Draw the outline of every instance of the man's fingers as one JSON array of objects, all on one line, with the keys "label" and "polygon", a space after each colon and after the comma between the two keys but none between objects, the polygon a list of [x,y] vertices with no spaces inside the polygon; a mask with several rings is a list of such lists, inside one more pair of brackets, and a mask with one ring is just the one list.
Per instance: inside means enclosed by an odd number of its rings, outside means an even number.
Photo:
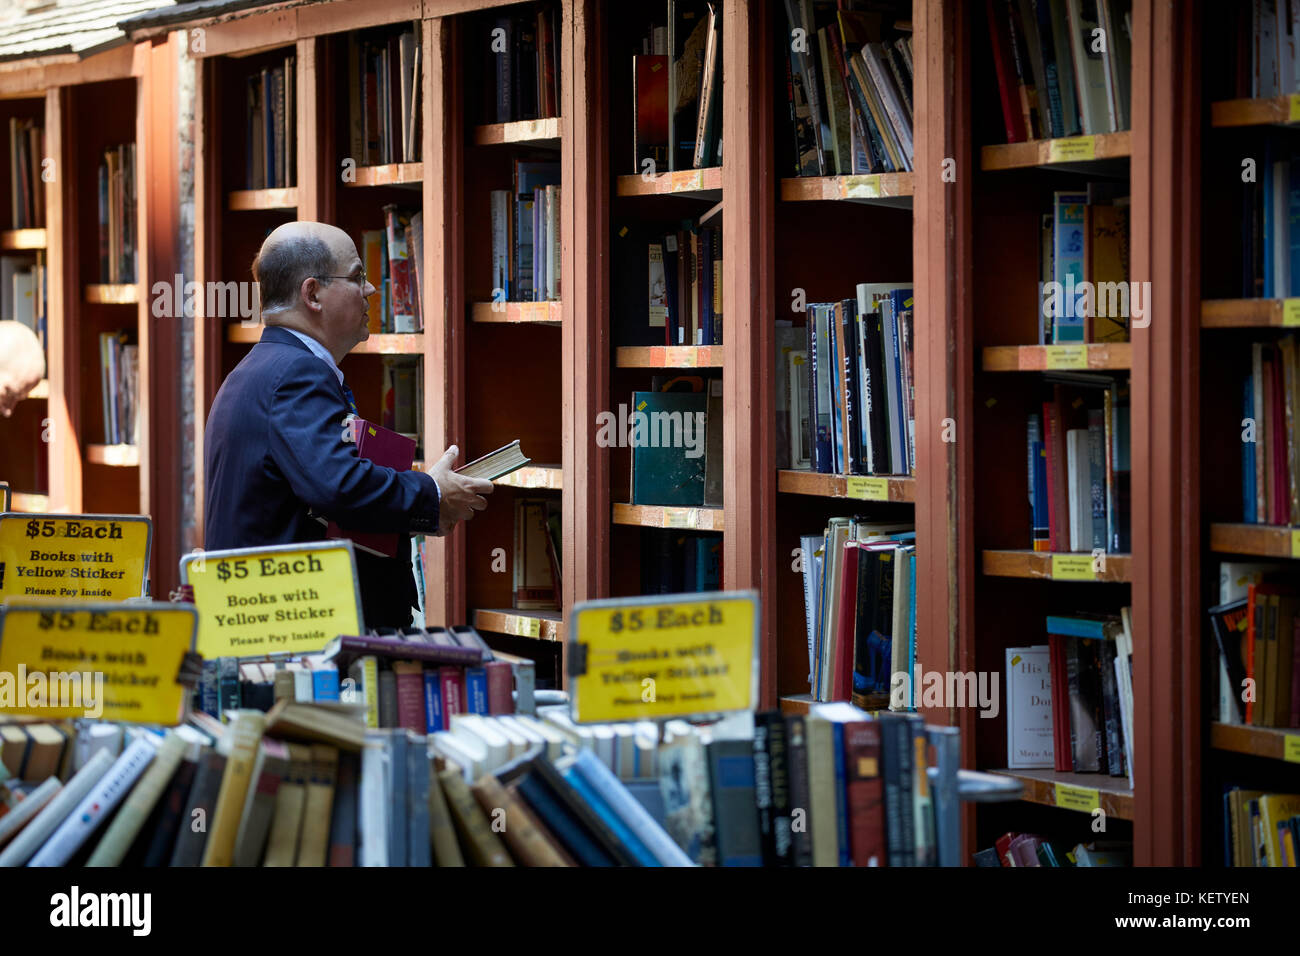
[{"label": "man's fingers", "polygon": [[451,445],[444,453],[439,462],[439,464],[451,465],[459,455],[459,451],[457,445]]},{"label": "man's fingers", "polygon": [[475,496],[471,501],[471,509],[480,511],[486,509],[487,503],[485,499],[481,496]]}]

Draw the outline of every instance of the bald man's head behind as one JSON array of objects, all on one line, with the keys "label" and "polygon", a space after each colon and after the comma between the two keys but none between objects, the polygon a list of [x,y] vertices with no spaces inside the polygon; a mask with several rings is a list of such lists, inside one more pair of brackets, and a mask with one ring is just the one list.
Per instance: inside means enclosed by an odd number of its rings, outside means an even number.
[{"label": "bald man's head behind", "polygon": [[35,334],[23,324],[13,320],[2,320],[0,324],[0,416],[9,417],[16,406],[39,382],[45,376],[45,362],[42,348]]},{"label": "bald man's head behind", "polygon": [[368,335],[367,297],[376,291],[365,276],[354,242],[342,229],[326,224],[311,222],[293,222],[279,226],[268,235],[251,267],[260,288],[262,316],[265,323],[294,329],[321,341],[337,361]]}]

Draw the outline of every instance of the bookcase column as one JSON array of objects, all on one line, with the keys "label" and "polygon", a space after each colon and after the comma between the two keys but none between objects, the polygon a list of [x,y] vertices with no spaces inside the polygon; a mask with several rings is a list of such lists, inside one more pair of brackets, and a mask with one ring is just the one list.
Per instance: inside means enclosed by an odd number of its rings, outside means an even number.
[{"label": "bookcase column", "polygon": [[610,594],[610,535],[611,511],[609,450],[596,445],[596,415],[606,409],[609,393],[609,211],[610,177],[606,128],[608,84],[604,75],[605,24],[602,0],[567,0],[562,4],[560,109],[562,120],[561,169],[562,180],[561,213],[562,364],[563,370],[562,428],[563,616],[571,624],[573,604]]},{"label": "bookcase column", "polygon": [[768,708],[776,706],[776,618],[774,574],[789,573],[787,561],[770,559],[775,552],[774,387],[775,376],[774,277],[774,174],[772,115],[767,105],[767,92],[772,85],[771,24],[775,9],[769,0],[726,0],[723,7],[723,235],[725,239],[723,290],[725,325],[723,336],[724,474],[723,586],[728,590],[753,589],[759,592],[763,615],[761,630],[761,706]]},{"label": "bookcase column", "polygon": [[334,141],[334,104],[330,95],[333,80],[328,45],[325,37],[308,37],[296,41],[297,94],[299,106],[295,118],[297,141],[297,219],[307,221],[334,223],[334,194],[331,178],[339,176],[332,148]]},{"label": "bookcase column", "polygon": [[1134,862],[1138,865],[1196,865],[1200,863],[1200,564],[1197,414],[1199,409],[1200,179],[1199,125],[1201,121],[1197,5],[1137,0],[1133,8],[1133,93],[1131,279],[1151,282],[1150,326],[1132,331],[1132,499],[1134,678],[1136,700],[1134,744],[1135,791]]}]

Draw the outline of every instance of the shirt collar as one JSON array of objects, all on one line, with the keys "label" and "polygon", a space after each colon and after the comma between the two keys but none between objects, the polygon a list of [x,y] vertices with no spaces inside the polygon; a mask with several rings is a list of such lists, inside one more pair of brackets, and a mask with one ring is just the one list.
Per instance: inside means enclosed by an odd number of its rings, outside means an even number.
[{"label": "shirt collar", "polygon": [[329,352],[320,342],[308,335],[298,330],[286,327],[285,330],[297,337],[310,351],[327,364],[337,377],[340,384],[344,382],[344,376]]}]

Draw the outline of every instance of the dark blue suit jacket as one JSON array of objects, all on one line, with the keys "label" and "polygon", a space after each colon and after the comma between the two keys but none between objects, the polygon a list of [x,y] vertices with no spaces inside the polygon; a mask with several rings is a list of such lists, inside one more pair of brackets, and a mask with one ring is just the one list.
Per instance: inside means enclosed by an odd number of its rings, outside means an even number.
[{"label": "dark blue suit jacket", "polygon": [[[272,326],[224,381],[212,405],[205,429],[205,548],[213,550],[324,540],[326,528],[308,512],[332,519],[345,528],[379,532],[435,533],[438,527],[439,494],[435,480],[421,472],[397,472],[357,457],[354,444],[344,440],[343,420],[349,411],[336,374],[288,330]],[[382,559],[356,552],[367,625],[372,627],[405,622],[416,595],[408,558]]]}]

